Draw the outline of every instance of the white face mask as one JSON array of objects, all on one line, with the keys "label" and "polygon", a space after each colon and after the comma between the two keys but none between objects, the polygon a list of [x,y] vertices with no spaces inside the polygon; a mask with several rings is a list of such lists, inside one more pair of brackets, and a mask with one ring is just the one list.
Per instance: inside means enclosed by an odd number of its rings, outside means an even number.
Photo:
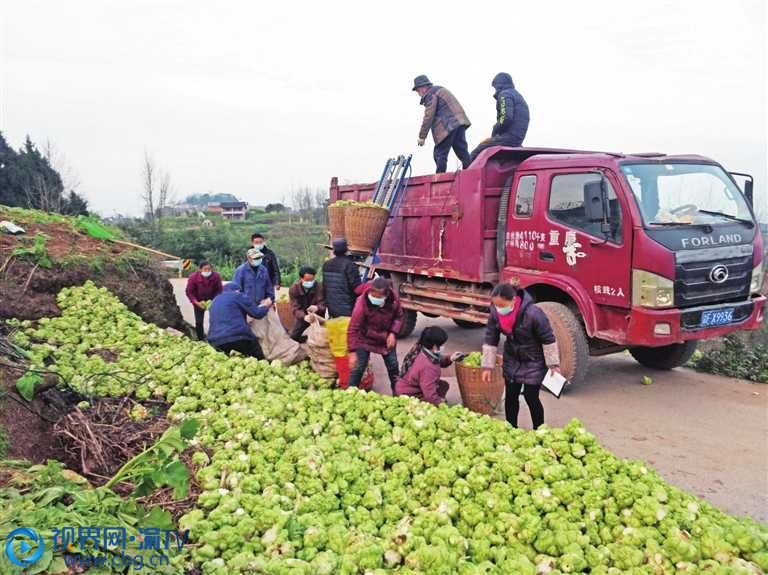
[{"label": "white face mask", "polygon": [[201,275],[206,278],[210,277],[212,275],[212,271],[204,271],[200,273],[202,274]]}]

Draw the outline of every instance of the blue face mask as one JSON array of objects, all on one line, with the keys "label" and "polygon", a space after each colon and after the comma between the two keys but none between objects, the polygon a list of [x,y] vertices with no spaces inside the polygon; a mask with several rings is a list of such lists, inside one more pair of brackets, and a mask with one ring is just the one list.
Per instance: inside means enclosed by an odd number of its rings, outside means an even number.
[{"label": "blue face mask", "polygon": [[315,280],[310,280],[312,281],[303,281],[302,283],[302,287],[303,285],[304,289],[308,290],[313,288],[315,284]]},{"label": "blue face mask", "polygon": [[374,296],[370,294],[368,294],[368,298],[371,304],[378,307],[382,307],[385,303],[386,301],[386,297],[380,298]]},{"label": "blue face mask", "polygon": [[496,310],[499,315],[504,316],[508,315],[512,312],[513,308],[512,306],[506,306],[504,307],[497,307]]},{"label": "blue face mask", "polygon": [[262,264],[262,260],[261,259],[258,259],[251,261],[251,266],[255,268],[257,268]]}]

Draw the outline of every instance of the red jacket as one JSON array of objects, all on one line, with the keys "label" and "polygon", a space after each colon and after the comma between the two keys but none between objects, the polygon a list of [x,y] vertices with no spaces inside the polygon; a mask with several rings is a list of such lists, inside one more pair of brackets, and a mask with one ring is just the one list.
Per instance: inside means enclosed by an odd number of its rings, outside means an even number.
[{"label": "red jacket", "polygon": [[438,391],[441,372],[441,368],[450,365],[450,359],[445,358],[441,361],[434,360],[427,356],[424,351],[420,351],[417,357],[407,372],[397,381],[395,390],[397,395],[413,396],[433,404],[438,405],[446,400],[443,394]]},{"label": "red jacket", "polygon": [[400,330],[405,317],[398,297],[390,288],[387,292],[385,305],[381,307],[372,305],[367,297],[372,284],[368,283],[363,286],[355,304],[348,330],[348,348],[351,353],[361,348],[373,353],[382,355],[387,353],[386,340],[390,333],[397,334]]},{"label": "red jacket", "polygon": [[221,277],[217,272],[212,272],[211,276],[205,278],[200,271],[195,271],[190,276],[186,288],[186,294],[189,300],[195,305],[200,302],[209,300],[213,300],[214,297],[222,292],[223,288]]}]

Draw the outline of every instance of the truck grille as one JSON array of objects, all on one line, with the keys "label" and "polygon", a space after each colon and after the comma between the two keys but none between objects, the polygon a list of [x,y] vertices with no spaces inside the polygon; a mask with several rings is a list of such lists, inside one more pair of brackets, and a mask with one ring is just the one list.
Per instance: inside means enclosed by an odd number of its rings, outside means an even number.
[{"label": "truck grille", "polygon": [[[681,308],[704,305],[710,303],[716,303],[743,300],[748,299],[753,258],[751,245],[715,248],[709,250],[685,251],[676,253],[675,306]],[[724,276],[716,274],[723,269],[715,270],[723,265],[727,272],[727,278],[723,281],[717,282]]]}]

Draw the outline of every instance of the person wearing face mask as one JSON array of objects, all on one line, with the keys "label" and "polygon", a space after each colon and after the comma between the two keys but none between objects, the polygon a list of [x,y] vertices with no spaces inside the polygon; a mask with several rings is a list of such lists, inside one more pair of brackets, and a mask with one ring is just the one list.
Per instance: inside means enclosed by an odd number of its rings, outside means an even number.
[{"label": "person wearing face mask", "polygon": [[263,254],[263,263],[269,275],[273,288],[273,293],[278,293],[281,286],[281,273],[277,256],[274,251],[267,247],[266,240],[262,234],[258,233],[254,233],[251,237],[251,241],[252,247]]},{"label": "person wearing face mask", "polygon": [[192,273],[189,278],[186,288],[186,294],[193,306],[195,318],[195,327],[197,338],[200,342],[205,339],[204,320],[206,309],[203,302],[209,302],[222,292],[223,288],[222,280],[219,274],[213,271],[210,263],[206,261],[202,261],[199,265],[198,270]]},{"label": "person wearing face mask", "polygon": [[260,305],[256,304],[238,289],[236,283],[232,282],[227,284],[222,293],[214,299],[211,306],[210,327],[208,343],[219,351],[228,354],[232,351],[236,351],[246,356],[264,359],[263,351],[258,340],[254,335],[248,324],[248,316],[258,319],[263,318],[269,311],[269,302],[265,301]]},{"label": "person wearing face mask", "polygon": [[275,298],[274,288],[268,272],[266,268],[263,264],[264,257],[261,251],[253,248],[247,251],[246,261],[236,269],[232,282],[242,292],[256,305],[262,305],[271,306]]},{"label": "person wearing face mask", "polygon": [[325,316],[325,308],[322,285],[316,279],[316,270],[309,266],[303,266],[299,271],[299,279],[289,288],[289,297],[292,313],[295,319],[294,325],[290,335],[292,339],[300,343],[306,342],[307,338],[304,334],[316,314],[320,316]]},{"label": "person wearing face mask", "polygon": [[441,369],[448,367],[462,355],[459,351],[450,356],[443,355],[443,347],[448,338],[447,333],[441,327],[431,326],[423,330],[417,343],[405,356],[399,378],[395,387],[396,395],[406,395],[416,397],[424,401],[437,405],[444,402],[450,385],[444,380],[440,379]]},{"label": "person wearing face mask", "polygon": [[400,331],[404,318],[404,313],[399,299],[392,288],[389,280],[382,277],[378,277],[371,282],[364,285],[354,307],[347,335],[348,348],[351,354],[350,361],[351,372],[349,382],[349,387],[358,387],[368,366],[369,358],[372,353],[382,356],[388,372],[393,396],[399,375],[399,368],[396,350],[396,334]]},{"label": "person wearing face mask", "polygon": [[544,410],[539,395],[542,381],[549,371],[560,373],[558,346],[548,318],[536,304],[529,293],[508,283],[496,285],[491,295],[492,304],[486,330],[482,356],[483,382],[490,383],[493,369],[496,365],[496,356],[501,334],[506,336],[503,357],[503,372],[505,380],[505,401],[506,419],[513,427],[517,427],[519,407],[519,397],[521,390],[529,407],[534,430],[544,423]]}]

